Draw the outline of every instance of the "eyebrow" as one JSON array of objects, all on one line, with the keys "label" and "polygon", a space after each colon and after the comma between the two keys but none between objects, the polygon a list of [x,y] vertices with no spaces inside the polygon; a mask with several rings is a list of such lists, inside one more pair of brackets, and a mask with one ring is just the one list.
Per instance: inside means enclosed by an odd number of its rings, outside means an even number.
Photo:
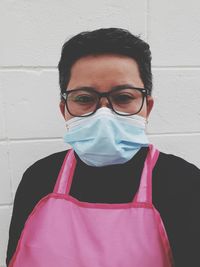
[{"label": "eyebrow", "polygon": [[134,88],[132,89],[137,88],[139,88],[131,84],[121,84],[123,85],[118,85],[111,88],[111,90],[116,90],[130,88]]},{"label": "eyebrow", "polygon": [[[121,89],[134,88],[132,89],[136,88],[140,88],[131,84],[120,84],[122,85],[117,85],[113,87],[111,87],[111,91],[119,90]],[[94,87],[86,86],[79,86],[81,87],[76,87],[72,89],[68,89],[71,90],[82,90],[80,89],[84,90],[82,89],[98,90]],[[142,87],[141,89],[143,89]]]}]

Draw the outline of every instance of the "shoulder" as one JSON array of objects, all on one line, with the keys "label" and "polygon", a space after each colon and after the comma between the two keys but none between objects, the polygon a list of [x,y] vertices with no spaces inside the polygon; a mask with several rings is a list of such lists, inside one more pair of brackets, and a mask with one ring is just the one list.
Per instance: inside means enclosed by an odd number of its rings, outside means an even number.
[{"label": "shoulder", "polygon": [[[182,158],[175,155],[160,152],[159,157],[153,171],[152,180],[152,190],[153,202],[155,206],[160,213],[165,223],[170,229],[170,222],[174,225],[180,225],[184,221],[184,225],[187,224],[185,217],[185,211],[186,209],[191,216],[195,216],[193,211],[199,209],[200,197],[200,170],[193,164],[187,161]],[[175,232],[177,229],[175,226]]]},{"label": "shoulder", "polygon": [[193,164],[176,155],[160,152],[158,160],[154,168],[153,174],[155,179],[157,183],[161,186],[161,182],[162,184],[163,190],[172,192],[171,193],[171,194],[180,193],[184,193],[184,194],[189,192],[191,193],[195,191],[193,190],[199,190],[200,192],[200,169]]},{"label": "shoulder", "polygon": [[156,165],[166,171],[170,173],[172,172],[176,174],[180,174],[184,175],[184,176],[189,174],[200,175],[200,169],[192,163],[187,161],[184,159],[178,156],[172,154],[168,154],[163,152],[160,152],[158,160]]},{"label": "shoulder", "polygon": [[48,166],[48,168],[50,167],[54,167],[58,165],[63,161],[66,154],[68,150],[64,150],[66,151],[62,151],[51,154],[38,160],[28,167],[25,171],[25,173],[27,173],[42,168],[42,169]]},{"label": "shoulder", "polygon": [[[23,176],[28,177],[26,176],[39,175],[41,182],[42,176],[46,176],[48,175],[52,176],[51,174],[57,173],[57,172],[61,166],[68,150],[64,150],[66,151],[57,152],[47,156],[38,160],[27,168],[25,171]],[[37,177],[36,178],[37,180]]]},{"label": "shoulder", "polygon": [[38,160],[27,168],[23,174],[22,178],[18,186],[16,194],[16,197],[30,198],[34,198],[35,200],[36,201],[53,190],[57,177],[65,156],[68,150],[67,150],[59,152],[55,153],[54,153]]}]

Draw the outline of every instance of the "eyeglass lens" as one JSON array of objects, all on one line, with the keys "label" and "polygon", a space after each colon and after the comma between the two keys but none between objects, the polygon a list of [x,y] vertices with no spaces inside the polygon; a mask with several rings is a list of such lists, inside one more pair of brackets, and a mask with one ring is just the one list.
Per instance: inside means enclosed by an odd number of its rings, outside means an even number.
[{"label": "eyeglass lens", "polygon": [[[110,101],[115,112],[123,114],[123,113],[134,114],[138,112],[140,110],[143,103],[143,95],[141,91],[136,89],[130,89],[126,88],[128,89],[123,89],[115,91],[111,91],[110,95],[109,96]],[[67,101],[67,105],[70,112],[72,114],[75,116],[81,116],[84,114],[93,113],[96,109],[98,105],[99,101],[99,97],[97,93],[91,91],[83,90],[74,90],[74,93],[73,91],[68,94]]]}]

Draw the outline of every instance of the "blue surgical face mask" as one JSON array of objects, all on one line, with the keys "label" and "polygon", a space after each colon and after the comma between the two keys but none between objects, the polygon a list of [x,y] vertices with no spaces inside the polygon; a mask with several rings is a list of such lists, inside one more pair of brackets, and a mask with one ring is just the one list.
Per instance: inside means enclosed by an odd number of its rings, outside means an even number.
[{"label": "blue surgical face mask", "polygon": [[124,163],[128,161],[138,152],[140,148],[148,146],[149,142],[145,133],[146,119],[139,115],[123,116],[118,115],[108,108],[102,107],[96,111],[96,113],[88,117],[74,117],[66,122],[67,130],[63,140],[68,144],[70,144],[82,161],[91,166],[103,166]]}]

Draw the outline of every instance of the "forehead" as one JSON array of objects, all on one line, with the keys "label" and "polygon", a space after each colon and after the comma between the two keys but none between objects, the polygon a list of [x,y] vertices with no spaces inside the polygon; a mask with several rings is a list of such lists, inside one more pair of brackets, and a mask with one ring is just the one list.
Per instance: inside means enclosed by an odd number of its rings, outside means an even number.
[{"label": "forehead", "polygon": [[117,85],[121,83],[132,83],[139,87],[144,86],[140,78],[139,70],[137,62],[133,59],[127,56],[112,54],[103,54],[101,55],[91,55],[83,57],[77,60],[73,65],[71,71],[70,80],[68,86],[72,88],[74,85],[79,86],[83,85],[82,82],[85,85],[96,87],[101,86],[113,86]]}]

